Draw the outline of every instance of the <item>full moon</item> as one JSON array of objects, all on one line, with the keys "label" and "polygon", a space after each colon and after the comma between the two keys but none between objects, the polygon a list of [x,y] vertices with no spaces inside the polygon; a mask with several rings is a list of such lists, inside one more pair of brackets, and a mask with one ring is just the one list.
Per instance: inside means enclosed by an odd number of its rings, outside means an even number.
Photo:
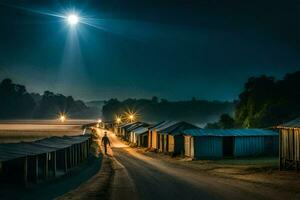
[{"label": "full moon", "polygon": [[78,16],[74,14],[70,14],[69,16],[68,14],[67,20],[70,25],[76,25],[79,21],[79,17]]}]

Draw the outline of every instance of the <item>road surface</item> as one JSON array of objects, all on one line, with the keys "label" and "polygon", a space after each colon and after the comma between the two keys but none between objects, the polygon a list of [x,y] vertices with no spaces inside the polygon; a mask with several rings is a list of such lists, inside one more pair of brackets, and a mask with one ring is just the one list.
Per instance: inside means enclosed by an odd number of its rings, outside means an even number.
[{"label": "road surface", "polygon": [[[197,171],[189,168],[184,168],[179,165],[165,161],[161,159],[149,157],[137,152],[123,143],[113,134],[113,133],[107,132],[112,144],[108,152],[108,153],[113,162],[115,174],[114,174],[110,189],[110,199],[140,199],[144,200],[163,199],[170,199],[174,200],[181,199],[240,199],[282,199],[283,195],[264,185],[259,185],[252,183],[209,175],[204,172]],[[98,135],[103,135],[104,130],[98,130]]]}]

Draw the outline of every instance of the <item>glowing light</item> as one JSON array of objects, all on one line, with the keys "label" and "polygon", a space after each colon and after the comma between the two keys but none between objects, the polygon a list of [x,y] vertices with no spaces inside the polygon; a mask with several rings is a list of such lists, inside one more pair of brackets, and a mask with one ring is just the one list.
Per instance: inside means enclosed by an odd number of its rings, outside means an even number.
[{"label": "glowing light", "polygon": [[135,114],[129,114],[128,117],[129,121],[132,122],[134,121],[136,117]]},{"label": "glowing light", "polygon": [[65,122],[66,118],[66,116],[65,115],[61,115],[59,118],[59,119],[62,123]]},{"label": "glowing light", "polygon": [[118,117],[117,116],[116,121],[118,124],[122,122],[120,121],[122,121],[120,117]]},{"label": "glowing light", "polygon": [[98,119],[98,123],[102,123],[102,119]]},{"label": "glowing light", "polygon": [[77,25],[75,24],[78,24],[79,20],[79,17],[75,14],[70,14],[69,16],[68,14],[67,21],[71,26]]}]

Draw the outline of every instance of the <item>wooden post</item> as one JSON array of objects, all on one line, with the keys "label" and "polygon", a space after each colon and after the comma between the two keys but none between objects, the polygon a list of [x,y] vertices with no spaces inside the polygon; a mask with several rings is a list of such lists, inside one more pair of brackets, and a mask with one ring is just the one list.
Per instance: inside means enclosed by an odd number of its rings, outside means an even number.
[{"label": "wooden post", "polygon": [[282,149],[282,143],[281,145],[282,141],[282,137],[281,134],[282,136],[281,130],[283,129],[280,129],[279,132],[279,169],[281,172],[282,168],[282,152],[281,147]]},{"label": "wooden post", "polygon": [[82,151],[81,147],[81,143],[79,143],[78,146],[79,159],[79,163],[83,162],[82,161],[82,155],[81,152],[82,154],[81,149]]},{"label": "wooden post", "polygon": [[73,168],[74,165],[73,161],[74,162],[73,152],[73,148],[71,145],[69,149],[70,149],[70,168]]},{"label": "wooden post", "polygon": [[28,176],[28,170],[27,172],[28,168],[27,164],[28,166],[28,160],[26,156],[24,159],[24,164],[23,168],[24,174],[23,173],[24,176],[23,177],[24,185],[27,186]]},{"label": "wooden post", "polygon": [[44,170],[45,179],[49,178],[48,177],[48,153],[46,153],[45,156],[45,161],[44,165],[45,163],[45,169],[44,167],[45,172]]},{"label": "wooden post", "polygon": [[86,159],[88,155],[87,152],[87,145],[88,147],[87,142],[85,142],[85,157]]},{"label": "wooden post", "polygon": [[64,149],[64,170],[66,173],[68,168],[67,159],[67,149]]},{"label": "wooden post", "polygon": [[87,141],[87,150],[86,148],[87,152],[87,158],[89,154],[89,148],[90,150],[89,145],[89,141]]},{"label": "wooden post", "polygon": [[85,157],[84,154],[84,142],[82,142],[81,145],[81,154],[82,160],[83,162],[85,158],[83,157]]},{"label": "wooden post", "polygon": [[86,157],[86,144],[87,143],[83,142],[83,147],[82,145],[83,151],[83,158],[85,161]]},{"label": "wooden post", "polygon": [[56,177],[56,161],[57,163],[56,156],[56,151],[54,151],[53,154],[52,162],[53,168],[54,177]]},{"label": "wooden post", "polygon": [[74,152],[75,156],[75,164],[77,167],[78,159],[77,155],[78,156],[77,150],[77,146],[75,143],[74,148],[74,150],[75,154]]},{"label": "wooden post", "polygon": [[39,177],[39,173],[38,169],[39,171],[38,160],[38,156],[39,155],[35,156],[35,181],[37,184]]},{"label": "wooden post", "polygon": [[83,150],[84,152],[83,145],[85,143],[81,143],[80,145],[81,149],[80,147],[81,153],[81,161],[84,161],[84,154]]}]

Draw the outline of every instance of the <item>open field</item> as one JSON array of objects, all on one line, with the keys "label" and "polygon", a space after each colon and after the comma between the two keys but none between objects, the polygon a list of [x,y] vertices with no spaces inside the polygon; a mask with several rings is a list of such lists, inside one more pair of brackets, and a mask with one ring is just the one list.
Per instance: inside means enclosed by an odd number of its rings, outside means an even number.
[{"label": "open field", "polygon": [[95,120],[68,120],[63,123],[57,120],[2,120],[0,123],[0,143],[18,142],[25,141],[32,141],[43,138],[47,137],[56,136],[63,136],[65,135],[70,136],[74,135],[78,135],[83,134],[82,125],[90,123],[95,122]]}]

